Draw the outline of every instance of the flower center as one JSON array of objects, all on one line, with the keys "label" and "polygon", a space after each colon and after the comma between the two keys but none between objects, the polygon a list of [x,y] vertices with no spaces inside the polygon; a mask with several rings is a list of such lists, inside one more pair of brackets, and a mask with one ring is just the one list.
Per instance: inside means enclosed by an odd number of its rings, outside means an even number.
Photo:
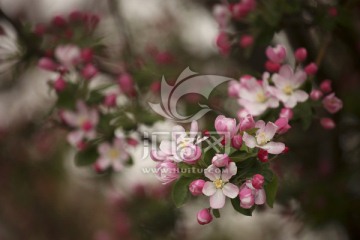
[{"label": "flower center", "polygon": [[214,184],[217,189],[221,189],[224,185],[224,181],[221,179],[217,179],[213,182]]},{"label": "flower center", "polygon": [[259,92],[256,94],[256,98],[257,102],[262,103],[266,101],[267,99],[264,93],[263,92]]},{"label": "flower center", "polygon": [[110,151],[109,149],[108,156],[110,159],[116,159],[118,158],[120,154],[119,150],[112,148]]},{"label": "flower center", "polygon": [[292,87],[288,85],[289,86],[287,86],[283,88],[283,92],[287,95],[291,95],[293,92],[293,88]]},{"label": "flower center", "polygon": [[262,132],[258,134],[257,137],[257,141],[259,145],[263,145],[267,143],[269,140],[266,136],[267,135],[263,132]]}]

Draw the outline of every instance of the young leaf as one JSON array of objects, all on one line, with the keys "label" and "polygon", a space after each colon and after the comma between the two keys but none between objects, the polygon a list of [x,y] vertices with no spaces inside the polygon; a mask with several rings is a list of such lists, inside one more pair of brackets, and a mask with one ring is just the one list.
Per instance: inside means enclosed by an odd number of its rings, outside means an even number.
[{"label": "young leaf", "polygon": [[266,193],[266,201],[268,205],[272,208],[274,203],[278,187],[278,179],[276,175],[274,173],[272,181],[264,185],[264,189]]},{"label": "young leaf", "polygon": [[212,212],[215,218],[220,218],[220,213],[219,209],[212,209]]},{"label": "young leaf", "polygon": [[240,151],[236,151],[238,152],[235,152],[228,157],[230,157],[232,161],[236,162],[240,162],[246,160],[250,158],[258,156],[257,155],[257,153],[249,153]]},{"label": "young leaf", "polygon": [[192,179],[181,176],[173,186],[172,191],[172,199],[176,207],[181,207],[186,201],[189,196],[189,192],[188,188],[190,183],[191,183]]},{"label": "young leaf", "polygon": [[75,162],[76,166],[86,166],[92,164],[96,161],[98,157],[98,153],[96,147],[91,147],[89,148],[84,150],[77,153],[75,157]]},{"label": "young leaf", "polygon": [[249,209],[245,209],[241,207],[240,206],[240,201],[239,197],[235,197],[234,199],[231,199],[231,202],[234,209],[238,212],[246,216],[252,216],[252,213],[255,208],[253,205],[253,207]]}]

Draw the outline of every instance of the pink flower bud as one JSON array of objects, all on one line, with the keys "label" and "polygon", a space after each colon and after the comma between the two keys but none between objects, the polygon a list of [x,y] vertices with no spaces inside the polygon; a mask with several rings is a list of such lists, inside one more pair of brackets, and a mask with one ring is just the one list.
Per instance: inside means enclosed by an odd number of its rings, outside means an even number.
[{"label": "pink flower bud", "polygon": [[61,16],[55,16],[52,20],[52,25],[56,27],[62,28],[66,26],[67,24],[67,23],[66,19]]},{"label": "pink flower bud", "polygon": [[232,138],[231,143],[232,147],[238,149],[240,149],[242,145],[242,136],[240,135],[236,135]]},{"label": "pink flower bud", "polygon": [[61,77],[60,77],[56,79],[53,86],[54,88],[57,92],[61,92],[65,89],[67,85],[65,80]]},{"label": "pink flower bud", "polygon": [[216,42],[216,44],[219,50],[222,55],[228,55],[230,51],[231,47],[231,44],[228,37],[227,33],[223,32],[220,32],[217,37]]},{"label": "pink flower bud", "polygon": [[190,183],[189,188],[189,190],[193,196],[198,196],[202,194],[202,190],[204,186],[205,182],[204,180],[200,179],[196,180],[194,180],[194,181]]},{"label": "pink flower bud", "polygon": [[104,101],[104,105],[108,107],[114,107],[116,106],[117,94],[113,93],[111,94],[109,94],[105,96]]},{"label": "pink flower bud", "polygon": [[224,28],[226,26],[230,19],[230,13],[228,9],[225,5],[220,4],[216,4],[213,9],[213,14],[215,19],[219,25],[220,28]]},{"label": "pink flower bud", "polygon": [[298,48],[295,52],[295,57],[296,61],[301,62],[305,61],[307,57],[307,50],[304,48]]},{"label": "pink flower bud", "polygon": [[242,37],[241,35],[240,42],[241,43],[239,43],[242,48],[247,48],[251,46],[253,44],[254,40],[253,36],[249,35],[243,35]]},{"label": "pink flower bud", "polygon": [[236,81],[230,81],[229,85],[228,86],[228,93],[229,97],[237,98],[239,95],[240,87],[240,83]]},{"label": "pink flower bud", "polygon": [[232,138],[235,134],[237,130],[236,125],[236,120],[232,118],[226,118],[225,116],[221,115],[217,117],[215,121],[215,128],[218,133],[220,135],[228,133],[230,134],[230,138]]},{"label": "pink flower bud", "polygon": [[83,67],[81,74],[82,72],[82,76],[86,79],[89,80],[95,76],[96,74],[97,76],[98,71],[96,67],[93,64],[89,63],[87,64],[86,64],[84,68]]},{"label": "pink flower bud", "polygon": [[69,16],[69,20],[72,22],[77,22],[81,21],[83,17],[83,13],[79,11],[74,11],[70,13]]},{"label": "pink flower bud", "polygon": [[328,130],[335,128],[336,125],[334,121],[330,118],[321,118],[320,121],[320,123],[324,129],[330,129]]},{"label": "pink flower bud", "polygon": [[279,134],[283,134],[287,132],[291,127],[288,123],[288,119],[286,118],[280,118],[275,121],[275,125],[278,127],[277,132]]},{"label": "pink flower bud", "polygon": [[242,208],[249,209],[253,206],[255,202],[255,198],[253,194],[251,189],[250,189],[246,186],[245,186],[240,189],[239,197],[240,201],[240,205]]},{"label": "pink flower bud", "polygon": [[233,18],[237,20],[241,20],[247,16],[252,9],[252,6],[243,2],[241,2],[234,4],[230,5],[231,8],[230,8]]},{"label": "pink flower bud", "polygon": [[330,80],[324,80],[320,85],[321,92],[322,90],[325,93],[330,93],[332,90],[332,84]]},{"label": "pink flower bud", "polygon": [[259,174],[255,174],[252,179],[252,184],[255,189],[259,189],[263,188],[264,182],[265,180],[263,176]]},{"label": "pink flower bud", "polygon": [[54,71],[56,70],[58,66],[52,59],[45,57],[44,57],[40,59],[38,63],[38,67],[40,67],[42,69],[50,71]]},{"label": "pink flower bud", "polygon": [[290,147],[286,146],[285,147],[282,153],[283,154],[284,154],[288,153],[290,149],[288,148]]},{"label": "pink flower bud", "polygon": [[93,59],[93,50],[90,48],[85,48],[81,50],[81,59],[85,62],[91,62]]},{"label": "pink flower bud", "polygon": [[213,219],[213,218],[211,214],[209,209],[205,208],[205,209],[200,210],[197,215],[197,220],[199,224],[204,225],[210,223]]},{"label": "pink flower bud", "polygon": [[58,46],[55,50],[55,55],[58,60],[66,67],[71,67],[77,64],[78,64],[81,59],[81,50],[75,45],[67,44],[69,45],[62,45]]},{"label": "pink flower bud", "polygon": [[120,75],[118,79],[118,83],[122,91],[129,96],[133,96],[135,93],[134,83],[131,75],[127,74],[128,73],[124,73]]},{"label": "pink flower bud", "polygon": [[282,108],[280,112],[279,117],[284,118],[286,118],[290,120],[292,119],[294,114],[292,110],[293,109],[287,108]]},{"label": "pink flower bud", "polygon": [[269,46],[266,50],[266,54],[269,60],[275,63],[281,63],[285,60],[286,56],[286,48],[282,45],[278,44],[277,46],[273,48]]},{"label": "pink flower bud", "polygon": [[85,120],[81,127],[84,131],[90,131],[93,127],[93,125],[91,121],[90,120],[86,120],[86,122]]},{"label": "pink flower bud", "polygon": [[34,33],[39,36],[43,36],[45,34],[46,30],[46,29],[45,25],[41,24],[38,24],[35,26]]},{"label": "pink flower bud", "polygon": [[266,70],[272,73],[277,72],[278,72],[281,66],[279,63],[277,63],[270,61],[266,61],[265,66]]},{"label": "pink flower bud", "polygon": [[323,94],[320,90],[314,89],[313,89],[310,94],[310,98],[315,101],[319,100],[323,95]]},{"label": "pink flower bud", "polygon": [[230,161],[230,159],[227,154],[216,154],[212,159],[212,164],[217,167],[223,167],[228,166],[228,165]]},{"label": "pink flower bud", "polygon": [[240,118],[240,122],[239,127],[240,127],[240,131],[243,131],[254,128],[255,126],[255,122],[252,115],[248,114],[247,113],[246,117],[242,118]]},{"label": "pink flower bud", "polygon": [[133,138],[128,138],[127,140],[127,144],[134,147],[138,146],[139,143],[138,140],[137,140]]},{"label": "pink flower bud", "polygon": [[245,118],[248,114],[249,116],[249,112],[244,108],[240,110],[237,112],[237,118],[240,119]]},{"label": "pink flower bud", "polygon": [[150,86],[150,90],[154,93],[155,93],[155,94],[160,92],[161,86],[161,82],[159,81],[155,81],[157,82],[153,82]]},{"label": "pink flower bud", "polygon": [[168,52],[158,52],[155,56],[155,60],[158,64],[162,65],[161,64],[165,65],[166,64],[172,64],[170,63],[174,62],[174,58],[172,54]]},{"label": "pink flower bud", "polygon": [[330,7],[328,10],[328,15],[332,17],[336,17],[338,15],[338,11],[336,7]]},{"label": "pink flower bud", "polygon": [[304,69],[305,72],[309,75],[315,75],[317,73],[318,69],[317,65],[315,63],[311,63],[307,65]]},{"label": "pink flower bud", "polygon": [[179,170],[176,163],[167,161],[165,161],[158,164],[157,163],[156,170],[157,168],[156,175],[157,177],[162,183],[167,184],[175,180],[179,177]]},{"label": "pink flower bud", "polygon": [[324,98],[322,103],[324,107],[328,112],[333,114],[339,111],[343,106],[343,104],[341,100],[335,96],[335,93],[332,93]]},{"label": "pink flower bud", "polygon": [[263,162],[268,162],[269,158],[268,160],[268,152],[266,150],[260,149],[257,155],[260,161]]}]

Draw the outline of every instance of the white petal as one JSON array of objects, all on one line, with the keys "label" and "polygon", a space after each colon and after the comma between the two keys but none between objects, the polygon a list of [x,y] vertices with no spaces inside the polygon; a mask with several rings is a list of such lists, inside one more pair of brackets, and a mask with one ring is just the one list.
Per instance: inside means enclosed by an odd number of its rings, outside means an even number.
[{"label": "white petal", "polygon": [[219,209],[223,207],[225,204],[225,195],[224,195],[222,190],[218,188],[214,195],[213,194],[210,198],[210,204],[211,208],[215,209]]},{"label": "white petal", "polygon": [[211,196],[214,195],[217,190],[213,182],[208,181],[206,182],[205,183],[202,190],[203,194],[207,196]]},{"label": "white petal", "polygon": [[220,179],[221,174],[221,170],[213,165],[211,165],[206,169],[205,168],[204,173],[207,178],[213,181],[217,180],[215,179]]},{"label": "white petal", "polygon": [[230,198],[236,198],[234,197],[238,196],[239,192],[239,188],[235,185],[231,183],[226,183],[228,184],[225,184],[222,190],[223,190],[224,195]]},{"label": "white petal", "polygon": [[110,144],[106,143],[102,143],[102,144],[98,146],[98,152],[102,155],[103,155],[107,154],[111,147],[110,148]]},{"label": "white petal", "polygon": [[244,143],[245,141],[246,146],[250,148],[254,148],[256,145],[256,141],[255,137],[254,137],[250,135],[245,132],[244,131],[243,138]]},{"label": "white petal", "polygon": [[162,140],[159,147],[162,152],[168,155],[171,155],[172,153],[173,148],[172,150],[173,145],[172,142],[167,140],[163,140],[163,142]]},{"label": "white petal", "polygon": [[102,170],[104,170],[110,166],[111,161],[107,158],[99,158],[96,163],[97,166]]},{"label": "white petal", "polygon": [[255,196],[255,204],[260,205],[264,204],[266,201],[266,194],[264,190],[265,189],[260,189],[256,191]]},{"label": "white petal", "polygon": [[222,171],[221,179],[224,181],[229,181],[229,179],[237,173],[237,168],[235,163],[233,162],[232,162],[228,165],[229,166]]},{"label": "white petal", "polygon": [[266,150],[271,154],[279,154],[283,152],[285,148],[285,144],[284,143],[276,142],[270,142],[266,144],[261,147],[262,149]]},{"label": "white petal", "polygon": [[270,122],[269,121],[266,125],[264,132],[268,140],[271,140],[274,136],[278,128],[274,123]]},{"label": "white petal", "polygon": [[297,102],[303,102],[307,100],[309,96],[308,95],[305,91],[301,90],[298,90],[294,92],[294,97],[296,98]]}]

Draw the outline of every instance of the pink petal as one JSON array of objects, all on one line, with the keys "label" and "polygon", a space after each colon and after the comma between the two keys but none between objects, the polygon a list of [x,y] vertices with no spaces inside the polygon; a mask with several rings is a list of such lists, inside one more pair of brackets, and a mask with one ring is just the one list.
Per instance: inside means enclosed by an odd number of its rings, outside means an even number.
[{"label": "pink petal", "polygon": [[96,165],[102,170],[104,170],[110,166],[111,161],[107,158],[100,158],[96,161]]},{"label": "pink petal", "polygon": [[300,87],[304,82],[306,80],[307,76],[305,72],[301,70],[300,70],[298,71],[297,71],[293,77],[293,86],[296,88]]},{"label": "pink petal", "polygon": [[246,146],[250,148],[254,148],[256,145],[256,141],[255,137],[254,137],[250,135],[245,132],[244,131],[243,138],[244,143],[245,141]]},{"label": "pink petal", "polygon": [[120,161],[113,161],[112,164],[113,169],[116,171],[121,171],[124,167],[123,163]]},{"label": "pink petal", "polygon": [[67,135],[67,139],[70,144],[74,146],[76,146],[79,142],[83,140],[84,136],[83,132],[81,131],[74,131],[72,132]]},{"label": "pink petal", "polygon": [[255,127],[255,128],[259,128],[259,130],[263,130],[265,127],[265,122],[262,120],[260,120],[256,122]]},{"label": "pink petal", "polygon": [[277,126],[273,123],[272,122],[268,122],[266,125],[264,132],[267,138],[267,139],[271,140],[274,136],[277,131],[278,127],[279,126]]},{"label": "pink petal", "polygon": [[279,75],[286,79],[290,79],[293,75],[294,73],[292,68],[288,65],[284,65],[280,68],[279,73]]},{"label": "pink petal", "polygon": [[264,204],[266,201],[266,194],[264,190],[265,189],[260,189],[256,191],[255,196],[255,204],[260,205]]},{"label": "pink petal", "polygon": [[237,173],[237,168],[235,163],[233,162],[232,162],[226,167],[228,168],[226,168],[222,171],[221,178],[224,181],[229,181],[229,179]]},{"label": "pink petal", "polygon": [[102,143],[102,144],[98,146],[98,152],[102,155],[103,155],[107,154],[111,147],[110,148],[110,144],[106,143]]},{"label": "pink petal", "polygon": [[203,194],[207,196],[211,196],[214,195],[217,190],[213,182],[208,181],[206,182],[205,183],[202,190]]},{"label": "pink petal", "polygon": [[213,181],[215,181],[215,180],[220,178],[221,174],[221,170],[213,165],[211,165],[206,169],[205,168],[204,173],[207,178]]},{"label": "pink petal", "polygon": [[223,207],[225,204],[225,195],[224,195],[222,190],[218,188],[214,195],[213,194],[210,198],[210,204],[211,208],[215,209],[219,209]]},{"label": "pink petal", "polygon": [[165,140],[161,141],[161,142],[159,147],[162,152],[168,155],[172,155],[172,149],[173,151],[172,146],[173,148],[172,144],[173,145],[171,141]]},{"label": "pink petal", "polygon": [[283,152],[285,148],[285,144],[284,143],[274,142],[270,142],[266,144],[261,147],[262,149],[266,150],[271,154],[279,154]]},{"label": "pink petal", "polygon": [[223,190],[223,194],[228,197],[231,198],[236,198],[234,197],[238,196],[239,192],[239,188],[235,185],[231,183],[226,183],[228,184],[225,184],[222,190]]},{"label": "pink petal", "polygon": [[299,102],[303,102],[307,100],[309,96],[305,91],[301,90],[296,90],[298,91],[295,91],[293,95],[294,95],[298,103]]}]

